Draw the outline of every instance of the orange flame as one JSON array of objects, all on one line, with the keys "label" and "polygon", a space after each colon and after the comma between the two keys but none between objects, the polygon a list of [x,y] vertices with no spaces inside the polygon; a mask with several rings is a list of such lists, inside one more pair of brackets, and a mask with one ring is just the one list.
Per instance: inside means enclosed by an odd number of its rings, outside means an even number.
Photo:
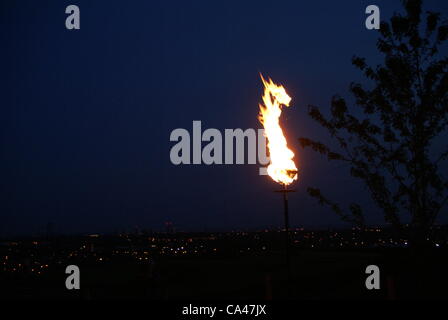
[{"label": "orange flame", "polygon": [[269,78],[267,82],[260,73],[264,87],[263,104],[259,104],[260,109],[259,120],[263,124],[265,131],[265,135],[268,140],[268,146],[270,157],[270,163],[267,169],[267,173],[273,180],[286,186],[297,180],[297,169],[293,159],[295,154],[287,147],[287,142],[280,125],[279,120],[281,113],[281,104],[288,107],[291,100],[282,85],[277,85]]}]

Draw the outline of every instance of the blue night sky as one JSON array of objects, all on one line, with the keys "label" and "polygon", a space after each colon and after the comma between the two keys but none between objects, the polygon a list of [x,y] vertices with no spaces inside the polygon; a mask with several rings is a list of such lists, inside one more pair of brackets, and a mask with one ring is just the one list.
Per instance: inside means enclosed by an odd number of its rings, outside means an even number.
[{"label": "blue night sky", "polygon": [[[383,222],[381,213],[375,209],[364,187],[350,177],[344,167],[327,161],[311,151],[300,149],[297,139],[301,135],[328,142],[328,136],[307,114],[307,106],[312,103],[328,111],[331,97],[337,93],[349,98],[348,88],[351,81],[364,82],[362,76],[351,64],[351,57],[356,54],[375,64],[381,61],[375,46],[378,32],[365,29],[365,8],[372,3],[380,6],[382,20],[401,10],[400,1],[221,1],[43,1],[5,0],[0,3],[1,77],[0,119],[1,133],[1,164],[0,235],[42,233],[49,221],[53,223],[57,232],[106,232],[133,228],[162,229],[165,221],[171,221],[179,230],[212,230],[249,229],[282,226],[282,197],[273,191],[279,187],[267,177],[258,176],[258,165],[173,166],[170,161],[170,132],[177,127],[192,130],[192,120],[202,120],[202,128],[262,128],[257,118],[262,89],[259,72],[284,85],[293,99],[292,106],[283,113],[282,121],[301,173],[290,201],[290,219],[293,226],[318,227],[335,227],[344,226],[335,214],[317,204],[304,192],[308,186],[320,187],[331,198],[347,205],[354,198],[367,208],[367,222],[374,224]],[[81,29],[76,31],[65,29],[65,6],[77,4],[81,12]],[[432,0],[424,3],[426,9],[448,13],[448,2]]]}]

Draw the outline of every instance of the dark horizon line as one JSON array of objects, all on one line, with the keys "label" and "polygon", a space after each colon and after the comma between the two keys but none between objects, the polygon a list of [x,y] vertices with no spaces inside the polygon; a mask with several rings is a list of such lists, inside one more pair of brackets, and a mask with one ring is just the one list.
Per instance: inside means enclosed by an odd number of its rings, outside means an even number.
[{"label": "dark horizon line", "polygon": [[[55,232],[51,234],[48,234],[44,232],[35,233],[20,234],[5,236],[0,235],[0,241],[5,241],[15,239],[44,239],[42,238],[50,239],[60,237],[75,237],[104,236],[115,236],[123,234],[128,235],[144,235],[145,233],[171,235],[178,234],[189,234],[238,233],[244,232],[245,233],[253,233],[282,231],[285,228],[278,227],[273,228],[266,228],[238,229],[206,230],[183,230],[167,231],[148,229],[143,228],[139,232],[135,231],[126,231],[122,232],[118,231],[98,232],[75,232],[71,233],[67,232]],[[393,226],[382,224],[384,225],[374,225],[364,226],[363,228],[354,226],[350,227],[295,227],[288,229],[291,231],[302,231],[321,232],[361,230],[372,229],[393,230]],[[448,224],[436,224],[430,228],[432,229],[443,228],[448,228]]]}]

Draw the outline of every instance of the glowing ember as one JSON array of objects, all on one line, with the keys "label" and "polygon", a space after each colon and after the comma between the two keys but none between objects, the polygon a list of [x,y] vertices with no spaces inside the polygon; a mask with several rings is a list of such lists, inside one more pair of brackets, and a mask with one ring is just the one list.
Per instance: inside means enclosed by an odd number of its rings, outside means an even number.
[{"label": "glowing ember", "polygon": [[293,160],[294,154],[287,146],[287,142],[280,125],[279,120],[281,113],[281,105],[288,106],[291,100],[282,85],[276,85],[271,79],[265,80],[260,73],[264,86],[263,104],[259,104],[260,109],[259,120],[263,125],[265,130],[265,134],[268,140],[268,146],[270,157],[270,164],[266,171],[273,180],[286,186],[297,180],[297,169]]}]

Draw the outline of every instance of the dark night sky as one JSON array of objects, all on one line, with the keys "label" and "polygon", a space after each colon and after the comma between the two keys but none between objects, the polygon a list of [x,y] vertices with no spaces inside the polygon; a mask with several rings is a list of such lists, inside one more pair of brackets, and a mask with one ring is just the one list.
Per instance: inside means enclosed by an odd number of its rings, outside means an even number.
[{"label": "dark night sky", "polygon": [[[282,120],[302,174],[290,203],[292,225],[325,227],[342,225],[335,214],[317,205],[305,192],[307,186],[320,186],[333,198],[347,204],[354,198],[368,207],[368,221],[373,224],[383,221],[362,186],[348,177],[344,168],[328,163],[310,151],[300,151],[296,137],[307,136],[326,141],[325,133],[306,115],[308,103],[328,108],[331,96],[338,93],[348,97],[347,89],[351,81],[364,81],[349,61],[355,53],[375,63],[380,61],[375,48],[378,33],[364,28],[365,8],[370,4],[378,4],[384,20],[400,8],[400,1],[259,1],[255,2],[179,1],[41,1],[7,0],[0,3],[1,65],[1,164],[0,235],[44,232],[47,222],[53,222],[57,232],[115,231],[134,227],[159,229],[170,219],[179,230],[205,230],[273,227],[282,225],[282,204],[280,196],[272,191],[279,187],[268,178],[258,175],[258,165],[206,166],[173,166],[169,160],[170,134],[175,127],[191,130],[192,120],[201,120],[204,128],[260,128],[257,117],[262,88],[258,71],[283,84],[293,99],[292,107],[284,112]],[[81,11],[81,31],[65,30],[65,6],[77,4]],[[425,8],[448,13],[448,1],[426,1]]]}]

